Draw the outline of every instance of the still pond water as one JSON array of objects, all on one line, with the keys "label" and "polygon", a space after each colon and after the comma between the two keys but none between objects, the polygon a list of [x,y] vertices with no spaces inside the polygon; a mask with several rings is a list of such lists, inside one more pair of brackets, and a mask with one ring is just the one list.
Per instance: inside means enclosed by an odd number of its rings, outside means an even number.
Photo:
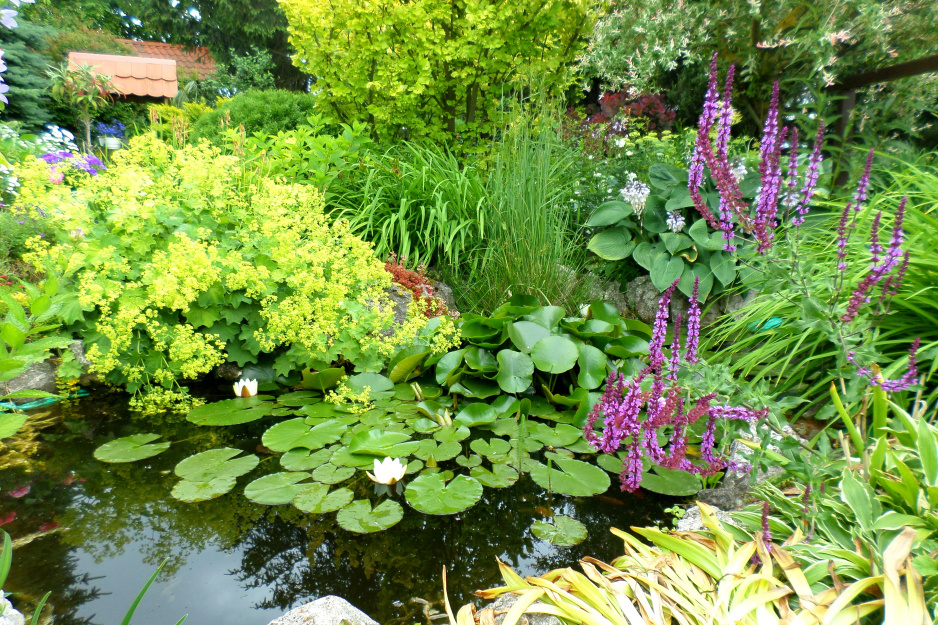
[{"label": "still pond water", "polygon": [[[197,451],[226,445],[257,453],[266,420],[225,429],[198,428],[181,417],[155,420],[129,414],[124,395],[98,395],[33,411],[26,431],[0,450],[0,524],[15,540],[13,567],[4,589],[27,616],[44,592],[52,593],[44,615],[57,625],[116,625],[150,575],[165,558],[168,564],[141,604],[132,623],[136,625],[167,625],[187,614],[189,625],[263,625],[293,607],[329,594],[340,595],[385,625],[425,622],[423,599],[442,611],[442,567],[446,565],[453,607],[472,601],[472,591],[500,585],[497,557],[527,576],[574,564],[586,554],[608,561],[621,554],[621,543],[607,529],[666,522],[663,510],[674,502],[659,496],[622,496],[615,483],[604,496],[585,498],[552,496],[526,476],[509,489],[486,489],[480,503],[455,516],[427,516],[408,510],[401,522],[389,530],[369,535],[351,534],[336,525],[335,514],[305,515],[292,506],[259,506],[239,494],[251,476],[241,477],[234,491],[215,500],[191,505],[171,498],[175,463]],[[93,449],[110,439],[144,431],[158,433],[175,442],[167,453],[132,464],[105,464],[93,459]],[[530,524],[553,514],[568,514],[588,526],[589,539],[574,548],[557,548],[532,536]],[[355,497],[369,497],[369,486],[361,483]]]}]

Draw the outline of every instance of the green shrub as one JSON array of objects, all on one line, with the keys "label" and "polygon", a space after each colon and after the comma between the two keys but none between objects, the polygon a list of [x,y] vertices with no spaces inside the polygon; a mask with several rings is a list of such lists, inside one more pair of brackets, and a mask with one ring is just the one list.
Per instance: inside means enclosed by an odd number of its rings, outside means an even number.
[{"label": "green shrub", "polygon": [[385,292],[391,279],[369,245],[351,234],[345,221],[330,222],[324,214],[322,195],[314,188],[245,175],[242,161],[204,144],[174,150],[150,134],[132,138],[129,148],[116,154],[108,170],[71,179],[76,190],[50,180],[49,164],[29,157],[17,170],[23,182],[18,202],[26,210],[44,210],[67,237],[63,244],[49,245],[34,239],[25,260],[42,267],[47,255],[64,272],[73,290],[59,314],[86,341],[93,371],[132,392],[149,387],[151,407],[167,407],[185,397],[178,381],[195,378],[227,360],[242,365],[267,360],[280,375],[309,367],[324,368],[336,361],[353,363],[360,371],[379,370],[400,341],[406,343],[427,319],[415,316],[390,339],[383,332],[393,325],[393,314]]},{"label": "green shrub", "polygon": [[282,90],[272,90],[262,91],[250,90],[239,94],[229,100],[221,100],[215,110],[202,116],[194,125],[191,136],[193,141],[204,138],[216,145],[222,145],[226,128],[238,128],[242,125],[247,136],[257,133],[265,135],[292,130],[305,123],[307,119],[314,111],[316,96],[308,93],[299,93]]}]

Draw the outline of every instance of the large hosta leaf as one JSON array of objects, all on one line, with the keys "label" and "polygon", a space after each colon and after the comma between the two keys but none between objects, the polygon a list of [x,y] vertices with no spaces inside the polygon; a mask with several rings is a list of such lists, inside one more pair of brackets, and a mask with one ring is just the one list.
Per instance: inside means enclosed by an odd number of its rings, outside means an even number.
[{"label": "large hosta leaf", "polygon": [[569,338],[562,336],[550,336],[537,341],[530,356],[534,364],[539,370],[554,374],[562,373],[570,370],[576,364],[579,354],[576,344]]},{"label": "large hosta leaf", "polygon": [[537,521],[532,525],[532,531],[536,537],[557,546],[567,547],[577,545],[587,538],[587,531],[585,526],[577,520],[561,515],[553,517],[553,523]]},{"label": "large hosta leaf", "polygon": [[315,483],[307,486],[297,494],[292,503],[301,511],[314,514],[322,514],[337,511],[352,502],[354,495],[348,488],[340,488],[330,492],[330,487],[325,484]]},{"label": "large hosta leaf", "polygon": [[555,456],[551,458],[553,467],[549,468],[545,465],[538,463],[533,466],[530,471],[531,478],[541,487],[561,494],[573,496],[591,496],[605,492],[610,487],[610,479],[608,474],[597,466],[573,459]]},{"label": "large hosta leaf", "polygon": [[337,421],[326,421],[313,426],[308,425],[303,418],[296,418],[276,424],[267,430],[262,437],[262,442],[266,448],[279,452],[285,452],[296,448],[319,449],[338,441],[347,430],[347,426]]},{"label": "large hosta leaf", "polygon": [[504,488],[513,484],[518,480],[519,476],[518,472],[513,468],[506,464],[493,464],[491,470],[478,466],[471,469],[470,474],[473,478],[477,479],[483,486],[493,488]]},{"label": "large hosta leaf", "polygon": [[265,400],[264,396],[259,395],[255,397],[238,397],[234,399],[225,399],[193,408],[185,418],[197,425],[236,425],[257,420],[268,415],[274,408],[274,403]]},{"label": "large hosta leaf", "polygon": [[403,518],[403,508],[395,501],[389,499],[384,501],[373,509],[371,503],[366,500],[357,500],[339,510],[337,517],[337,522],[342,528],[355,533],[372,533],[388,529],[398,523]]},{"label": "large hosta leaf", "polygon": [[483,491],[482,483],[469,476],[461,475],[454,477],[447,485],[444,474],[421,475],[407,485],[405,496],[409,504],[417,510],[426,514],[441,515],[455,514],[464,510],[475,504],[481,498]]},{"label": "large hosta leaf", "polygon": [[178,477],[194,482],[209,482],[219,478],[235,478],[244,475],[254,469],[259,461],[258,457],[252,454],[235,459],[243,451],[233,448],[221,448],[198,453],[179,462],[176,466],[174,472]]},{"label": "large hosta leaf", "polygon": [[258,478],[246,486],[244,493],[247,498],[257,503],[267,505],[277,505],[290,503],[308,484],[297,484],[310,476],[306,472],[279,472]]},{"label": "large hosta leaf", "polygon": [[113,440],[97,448],[94,453],[95,458],[101,461],[111,463],[121,463],[132,462],[151,457],[163,452],[170,447],[170,442],[150,444],[161,436],[157,434],[136,434]]}]

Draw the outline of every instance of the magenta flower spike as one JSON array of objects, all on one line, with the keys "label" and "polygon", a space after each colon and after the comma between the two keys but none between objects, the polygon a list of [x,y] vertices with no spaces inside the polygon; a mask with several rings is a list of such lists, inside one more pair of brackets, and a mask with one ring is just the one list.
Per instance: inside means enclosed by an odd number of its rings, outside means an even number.
[{"label": "magenta flower spike", "polygon": [[694,286],[690,300],[688,314],[685,361],[691,364],[698,362],[698,353],[701,310],[699,302],[699,275],[695,280]]}]

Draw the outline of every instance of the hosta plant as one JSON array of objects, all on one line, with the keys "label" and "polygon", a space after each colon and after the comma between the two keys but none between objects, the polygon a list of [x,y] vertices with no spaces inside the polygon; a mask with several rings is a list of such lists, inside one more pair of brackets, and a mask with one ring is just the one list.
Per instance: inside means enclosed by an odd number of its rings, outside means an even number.
[{"label": "hosta plant", "polygon": [[[885,571],[846,585],[832,575],[812,586],[785,546],[774,544],[762,535],[744,541],[736,539],[715,517],[711,508],[701,503],[702,520],[708,529],[700,533],[667,533],[651,528],[632,528],[644,541],[631,534],[612,529],[624,542],[625,554],[609,565],[589,557],[581,561],[584,574],[569,568],[555,570],[538,577],[523,578],[502,563],[498,563],[506,586],[476,593],[487,601],[508,593],[519,596],[503,619],[503,625],[517,625],[524,615],[552,615],[566,622],[594,625],[665,625],[669,623],[737,625],[759,625],[791,623],[851,625],[857,623],[900,622],[918,625],[929,623],[922,596],[921,581],[910,564],[909,549],[912,532],[906,530],[884,548]],[[470,625],[489,622],[495,616],[466,605],[455,617],[446,601],[451,625]]]}]

